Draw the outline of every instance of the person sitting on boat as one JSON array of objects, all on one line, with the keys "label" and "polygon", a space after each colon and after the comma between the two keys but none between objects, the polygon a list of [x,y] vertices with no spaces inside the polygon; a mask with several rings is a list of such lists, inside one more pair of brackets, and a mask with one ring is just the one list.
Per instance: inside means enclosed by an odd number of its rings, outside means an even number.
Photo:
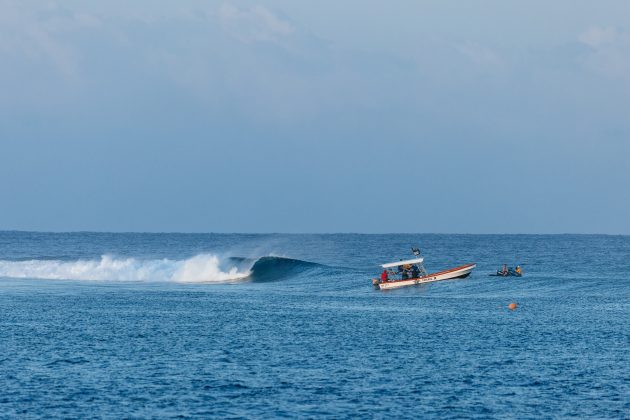
[{"label": "person sitting on boat", "polygon": [[[397,268],[398,275],[402,276],[400,277],[403,278],[404,278],[404,270],[403,265],[398,265]],[[401,258],[400,261],[403,261]]]},{"label": "person sitting on boat", "polygon": [[419,269],[416,264],[413,264],[411,270],[411,277],[414,278],[418,278],[419,274]]},{"label": "person sitting on boat", "polygon": [[502,269],[496,274],[498,274],[502,276],[507,276],[509,274],[508,269],[506,264],[503,264]]},{"label": "person sitting on boat", "polygon": [[381,275],[381,281],[384,282],[388,282],[388,271],[385,269],[384,269]]},{"label": "person sitting on boat", "polygon": [[403,268],[404,268],[405,277],[408,278],[413,278],[412,271],[412,264],[405,264]]},{"label": "person sitting on boat", "polygon": [[515,269],[515,271],[516,275],[520,276],[522,275],[522,271],[520,267],[520,265],[517,265]]}]

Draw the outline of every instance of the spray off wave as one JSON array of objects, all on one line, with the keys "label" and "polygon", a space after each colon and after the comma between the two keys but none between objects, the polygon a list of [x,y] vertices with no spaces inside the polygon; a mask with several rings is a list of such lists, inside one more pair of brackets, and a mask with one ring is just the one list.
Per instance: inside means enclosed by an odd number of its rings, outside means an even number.
[{"label": "spray off wave", "polygon": [[250,276],[254,261],[241,261],[240,265],[229,261],[222,261],[218,256],[211,254],[201,254],[185,260],[172,260],[168,259],[152,260],[140,260],[133,258],[116,258],[104,254],[100,259],[67,261],[55,260],[0,261],[0,277],[19,278],[108,281],[166,281],[186,283],[227,282],[242,280]]}]

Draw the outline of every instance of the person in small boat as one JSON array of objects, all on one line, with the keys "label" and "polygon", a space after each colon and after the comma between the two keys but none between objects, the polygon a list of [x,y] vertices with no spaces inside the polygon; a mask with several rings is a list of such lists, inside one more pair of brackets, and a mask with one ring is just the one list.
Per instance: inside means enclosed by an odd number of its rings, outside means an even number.
[{"label": "person in small boat", "polygon": [[497,272],[497,274],[503,276],[507,276],[509,274],[508,269],[506,264],[503,264],[502,268],[501,270]]},{"label": "person in small boat", "polygon": [[[397,268],[397,271],[399,275],[400,275],[402,279],[405,279],[406,277],[404,273],[404,270],[403,265],[399,265]],[[402,259],[399,260],[402,261]]]},{"label": "person in small boat", "polygon": [[515,271],[516,275],[520,276],[522,275],[522,271],[520,265],[517,265],[515,269]]},{"label": "person in small boat", "polygon": [[418,266],[414,264],[411,269],[411,277],[414,278],[418,278],[419,274],[419,270]]},{"label": "person in small boat", "polygon": [[388,282],[388,273],[386,269],[384,269],[381,275],[381,281],[384,282]]}]

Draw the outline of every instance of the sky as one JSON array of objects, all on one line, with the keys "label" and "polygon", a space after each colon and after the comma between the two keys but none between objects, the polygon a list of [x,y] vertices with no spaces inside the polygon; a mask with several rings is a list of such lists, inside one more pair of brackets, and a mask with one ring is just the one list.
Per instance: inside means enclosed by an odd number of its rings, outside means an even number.
[{"label": "sky", "polygon": [[0,230],[181,232],[536,233],[589,233],[630,234],[630,1],[594,1],[573,0],[383,1],[362,0],[299,2],[292,0],[248,1],[0,1]]}]

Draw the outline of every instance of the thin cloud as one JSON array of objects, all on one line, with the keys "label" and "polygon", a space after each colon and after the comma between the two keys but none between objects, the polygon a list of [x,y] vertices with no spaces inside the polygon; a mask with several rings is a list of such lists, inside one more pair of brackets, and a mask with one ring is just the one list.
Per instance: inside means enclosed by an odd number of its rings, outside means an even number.
[{"label": "thin cloud", "polygon": [[458,51],[469,59],[477,66],[481,68],[487,68],[498,69],[503,68],[505,64],[504,61],[499,54],[490,48],[476,43],[468,42],[457,47]]},{"label": "thin cloud", "polygon": [[597,48],[601,46],[615,42],[617,35],[617,30],[613,27],[603,27],[593,26],[586,31],[581,34],[578,38],[580,42],[593,48]]},{"label": "thin cloud", "polygon": [[287,21],[282,19],[263,6],[257,6],[247,9],[243,8],[239,8],[231,4],[225,3],[219,8],[218,16],[225,29],[232,35],[241,41],[246,43],[259,42],[274,42],[279,40],[294,33],[295,29],[293,25]]},{"label": "thin cloud", "polygon": [[97,27],[102,23],[97,17],[87,13],[76,13],[70,10],[54,5],[49,5],[37,8],[27,8],[23,4],[3,0],[0,4],[0,53],[23,57],[38,65],[42,63],[50,63],[52,69],[67,79],[74,79],[79,73],[79,52],[68,42],[63,41],[64,34],[76,31],[84,27]]},{"label": "thin cloud", "polygon": [[618,80],[630,84],[630,33],[623,31],[611,26],[601,27],[597,26],[593,26],[578,36],[579,42],[590,47],[590,51],[583,57],[583,62],[587,69],[611,79]]}]

